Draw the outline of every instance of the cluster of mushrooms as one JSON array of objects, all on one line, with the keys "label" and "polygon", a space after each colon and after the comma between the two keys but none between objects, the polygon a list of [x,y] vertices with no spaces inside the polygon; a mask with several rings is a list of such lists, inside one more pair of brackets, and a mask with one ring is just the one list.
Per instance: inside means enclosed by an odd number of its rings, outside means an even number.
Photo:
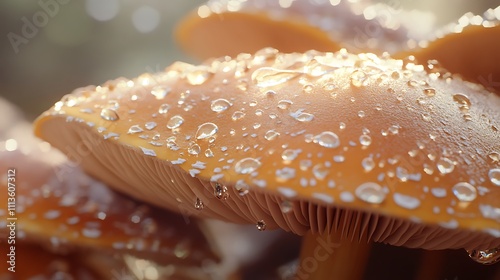
[{"label": "cluster of mushrooms", "polygon": [[[217,245],[238,246],[221,240],[239,231],[211,234],[206,225],[213,219],[231,223],[255,225],[254,232],[280,229],[303,237],[299,259],[288,265],[266,268],[269,272],[257,279],[392,279],[386,272],[372,268],[377,261],[393,254],[396,267],[420,262],[404,279],[444,279],[446,263],[458,272],[457,279],[500,279],[500,229],[500,109],[498,51],[500,47],[500,7],[486,11],[482,16],[468,14],[428,38],[412,37],[412,28],[397,21],[405,12],[388,17],[389,6],[361,1],[326,1],[216,0],[201,6],[180,24],[176,37],[187,53],[206,61],[199,65],[176,62],[159,73],[145,73],[134,79],[119,78],[100,85],[80,88],[67,95],[35,121],[35,135],[47,142],[31,140],[28,151],[1,151],[1,172],[17,166],[17,273],[0,272],[0,278],[21,279],[253,279],[236,266],[224,276],[214,276],[207,272],[207,264],[214,268],[233,257]],[[0,224],[5,222],[8,213],[5,203],[0,204]],[[435,250],[466,249],[445,254]],[[0,233],[7,237],[7,227],[1,226]],[[7,201],[7,193],[1,192],[0,201]],[[69,159],[62,157],[53,148],[62,151]],[[395,251],[396,247],[415,248]],[[463,261],[468,253],[473,260]],[[418,250],[420,259],[411,255]],[[2,188],[8,183],[3,177]]]}]

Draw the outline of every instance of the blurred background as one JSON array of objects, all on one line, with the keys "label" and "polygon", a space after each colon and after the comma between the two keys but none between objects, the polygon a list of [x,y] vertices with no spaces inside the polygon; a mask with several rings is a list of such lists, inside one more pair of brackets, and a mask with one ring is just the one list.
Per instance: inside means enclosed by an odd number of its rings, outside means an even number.
[{"label": "blurred background", "polygon": [[[175,24],[188,12],[204,2],[203,0],[191,0],[187,1],[175,0],[166,1],[156,0],[43,0],[35,1],[1,0],[0,5],[0,33],[1,37],[0,50],[0,95],[20,107],[28,119],[33,119],[74,88],[92,84],[99,84],[121,76],[131,78],[147,71],[160,71],[176,60],[195,62],[180,51],[172,39]],[[500,5],[498,0],[469,1],[465,0],[383,0],[389,4],[400,3],[405,9],[417,9],[434,13],[436,27],[455,20],[468,11],[481,14],[488,8]],[[33,25],[34,20],[38,22],[40,27]],[[9,112],[0,112],[3,116]]]}]

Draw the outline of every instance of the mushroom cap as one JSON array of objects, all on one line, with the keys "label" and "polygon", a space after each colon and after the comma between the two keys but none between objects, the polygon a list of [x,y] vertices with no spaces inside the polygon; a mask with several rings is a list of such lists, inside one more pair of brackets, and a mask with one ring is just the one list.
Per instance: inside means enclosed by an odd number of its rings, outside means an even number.
[{"label": "mushroom cap", "polygon": [[183,50],[194,57],[204,59],[226,55],[235,56],[239,53],[246,52],[252,53],[264,47],[272,47],[278,49],[282,52],[302,52],[312,49],[320,51],[336,51],[343,47],[355,52],[366,51],[380,53],[384,51],[395,52],[407,48],[407,40],[412,39],[419,40],[416,32],[417,26],[405,25],[403,19],[413,15],[399,8],[380,3],[371,5],[371,1],[295,1],[251,0],[245,1],[211,0],[200,6],[179,23],[176,32],[176,39]]},{"label": "mushroom cap", "polygon": [[464,79],[481,84],[498,92],[500,91],[500,68],[498,64],[500,57],[498,50],[500,49],[500,5],[495,9],[490,9],[482,15],[475,15],[469,12],[461,17],[456,23],[452,23],[437,31],[433,38],[419,43],[424,47],[394,55],[398,57],[404,57],[410,54],[414,55],[417,59],[423,63],[429,60],[437,60],[445,68],[451,72],[461,74]]},{"label": "mushroom cap", "polygon": [[182,216],[144,204],[114,192],[102,183],[95,180],[86,175],[78,168],[76,163],[67,161],[61,164],[55,165],[40,161],[36,158],[51,158],[56,151],[52,150],[33,152],[27,155],[18,150],[9,152],[0,152],[0,170],[3,176],[0,185],[5,191],[0,194],[0,199],[7,202],[8,198],[15,197],[15,208],[11,209],[6,203],[0,206],[0,216],[3,225],[0,229],[0,235],[9,236],[9,229],[5,225],[9,223],[8,218],[15,217],[18,241],[41,245],[50,251],[62,254],[85,251],[95,251],[112,254],[127,254],[164,264],[199,265],[205,260],[217,261],[218,257],[207,242],[207,238],[195,221],[188,224]]},{"label": "mushroom cap", "polygon": [[309,52],[287,54],[265,48],[254,55],[242,54],[235,59],[227,57],[207,62],[199,66],[177,62],[159,74],[144,74],[133,80],[118,79],[99,86],[78,89],[65,97],[36,120],[35,134],[74,158],[76,146],[86,153],[77,159],[86,171],[119,190],[145,201],[190,215],[214,218],[237,223],[256,223],[259,229],[281,228],[296,233],[341,231],[346,237],[355,238],[366,234],[372,240],[391,244],[432,249],[453,248],[491,248],[500,246],[499,117],[500,97],[475,84],[465,82],[431,65],[417,65],[411,59],[399,60],[368,54],[349,54],[344,50],[334,53]]}]

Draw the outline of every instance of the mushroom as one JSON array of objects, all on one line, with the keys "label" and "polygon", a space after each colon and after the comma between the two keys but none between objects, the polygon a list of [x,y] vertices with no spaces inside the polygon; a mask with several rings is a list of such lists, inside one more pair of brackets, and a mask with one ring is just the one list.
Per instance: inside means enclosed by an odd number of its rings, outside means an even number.
[{"label": "mushroom", "polygon": [[[369,1],[316,1],[300,0],[296,1],[252,0],[244,1],[210,0],[180,22],[176,31],[176,38],[183,50],[194,57],[203,59],[227,55],[234,56],[242,52],[252,53],[264,47],[272,47],[284,52],[302,52],[312,49],[320,51],[338,51],[342,46],[351,51],[363,51],[379,53],[383,51],[395,52],[407,49],[418,40],[426,38],[420,34],[427,34],[420,23],[417,28],[415,21],[400,20],[418,17],[415,13],[407,12],[397,5],[388,5],[381,3],[373,4]],[[433,22],[427,18],[423,18],[428,22]]]},{"label": "mushroom", "polygon": [[[0,151],[1,192],[0,200],[6,203],[0,204],[0,236],[14,254],[13,267],[19,269],[28,271],[16,274],[17,279],[25,279],[38,274],[50,275],[60,273],[73,273],[75,277],[81,273],[96,273],[92,279],[109,279],[116,276],[111,273],[129,273],[127,259],[136,258],[142,264],[149,263],[141,269],[148,268],[150,273],[169,276],[162,272],[162,266],[176,265],[177,269],[168,273],[186,274],[183,267],[200,274],[196,267],[207,261],[217,262],[220,258],[202,229],[197,222],[186,223],[184,217],[139,202],[112,191],[108,187],[85,174],[80,170],[75,162],[60,161],[65,157],[47,144],[33,138],[31,147],[24,145]],[[13,135],[17,138],[25,139],[30,137],[29,130],[17,129],[24,123],[20,120],[17,125],[4,131],[6,135]],[[29,263],[31,254],[47,256],[38,268],[33,267],[29,270],[23,264]]]},{"label": "mushroom", "polygon": [[[120,265],[124,266],[111,256],[103,255],[98,256],[84,253],[80,255],[71,254],[67,255],[61,255],[50,252],[36,244],[20,244],[16,246],[15,253],[17,257],[15,263],[15,267],[11,270],[6,270],[10,267],[10,256],[6,255],[12,252],[7,252],[0,257],[1,262],[7,265],[0,272],[0,279],[12,280],[33,279],[113,279],[111,272],[114,270],[119,271]],[[93,267],[85,264],[83,260],[88,256],[99,257],[101,261],[99,267]]]},{"label": "mushroom", "polygon": [[362,264],[370,249],[371,242],[431,250],[466,248],[480,262],[489,263],[497,262],[500,243],[500,148],[499,119],[500,97],[475,84],[461,80],[432,64],[419,65],[411,57],[404,60],[370,54],[351,54],[344,50],[333,53],[310,51],[303,53],[282,53],[268,47],[253,54],[240,54],[234,60],[228,57],[212,60],[198,66],[177,62],[160,73],[142,75],[133,80],[119,79],[99,86],[79,89],[68,95],[39,117],[35,123],[35,134],[70,156],[76,147],[87,152],[80,161],[84,170],[118,190],[153,204],[189,215],[219,219],[235,223],[254,223],[259,231],[280,228],[304,236],[298,277],[314,279],[354,279],[362,276]]},{"label": "mushroom", "polygon": [[475,15],[469,12],[464,15],[455,23],[451,23],[435,33],[434,38],[423,41],[418,44],[424,47],[394,55],[400,57],[404,57],[410,54],[415,56],[420,61],[437,60],[444,67],[452,73],[459,73],[467,80],[482,84],[487,87],[494,89],[498,92],[500,88],[500,67],[498,67],[498,51],[500,48],[500,5],[496,8],[487,10],[483,15]]}]

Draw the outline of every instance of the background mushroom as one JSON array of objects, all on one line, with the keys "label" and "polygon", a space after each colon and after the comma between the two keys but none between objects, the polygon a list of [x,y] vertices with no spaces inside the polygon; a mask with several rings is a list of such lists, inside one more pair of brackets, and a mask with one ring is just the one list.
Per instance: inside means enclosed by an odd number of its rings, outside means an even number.
[{"label": "background mushroom", "polygon": [[[137,275],[146,271],[149,276],[141,279],[155,279],[160,277],[184,275],[183,279],[203,277],[204,271],[200,268],[203,262],[218,262],[219,258],[204,232],[195,220],[187,224],[184,217],[141,203],[112,191],[108,187],[84,174],[78,167],[78,163],[65,161],[63,155],[51,148],[49,144],[30,137],[29,125],[22,125],[23,121],[18,118],[13,128],[3,124],[2,137],[13,137],[6,141],[6,150],[0,151],[0,171],[2,175],[0,184],[5,191],[0,194],[0,199],[6,203],[0,204],[0,233],[2,248],[13,246],[17,262],[17,273],[7,274],[22,279],[43,275],[49,277],[66,274],[76,277],[75,279],[117,279],[124,274]],[[47,257],[36,267],[29,265],[35,259],[28,257],[35,254],[36,258]],[[15,197],[15,203],[7,204],[7,197]],[[15,232],[15,243],[6,241]],[[15,227],[6,226],[11,222],[10,218],[15,218]],[[1,106],[7,108],[12,107],[2,101]],[[143,264],[134,270],[130,269],[138,263]],[[81,149],[74,152],[84,157]],[[8,259],[7,253],[3,255],[2,260]],[[136,258],[133,263],[127,262],[131,258]],[[170,264],[170,269],[163,269]],[[13,139],[21,139],[19,143]],[[7,271],[1,271],[2,275]]]},{"label": "background mushroom", "polygon": [[[238,223],[255,223],[259,230],[281,228],[305,236],[303,260],[315,255],[318,243],[330,242],[332,253],[326,255],[329,259],[366,253],[367,241],[375,241],[400,246],[429,249],[464,248],[471,250],[496,250],[500,245],[499,233],[498,128],[500,98],[480,86],[462,81],[432,64],[418,65],[411,59],[399,60],[367,54],[352,55],[343,50],[336,53],[315,52],[284,54],[272,49],[263,49],[254,55],[242,54],[233,60],[227,57],[211,61],[199,66],[177,63],[160,73],[142,75],[132,80],[120,79],[95,87],[82,88],[65,97],[36,121],[36,134],[67,153],[77,142],[90,152],[81,162],[86,171],[121,191],[163,207],[197,216],[215,218]],[[328,272],[326,262],[317,263],[317,270],[306,272],[333,275],[357,272],[344,266]]]},{"label": "background mushroom", "polygon": [[429,60],[437,60],[440,64],[451,72],[460,74],[467,80],[482,84],[487,87],[498,92],[500,89],[500,68],[498,65],[498,50],[500,47],[500,6],[489,9],[482,15],[476,15],[470,12],[459,18],[457,22],[451,23],[435,33],[434,37],[419,43],[423,47],[396,55],[402,57],[412,54],[423,63]]},{"label": "background mushroom", "polygon": [[225,55],[234,56],[242,52],[252,53],[264,47],[272,47],[284,52],[302,52],[312,49],[320,51],[338,51],[342,46],[353,52],[371,52],[380,53],[384,51],[393,52],[409,48],[425,36],[432,27],[434,19],[433,14],[414,11],[409,12],[401,8],[401,4],[388,5],[370,1],[263,1],[255,0],[243,1],[211,0],[188,15],[179,25],[176,32],[176,38],[183,50],[194,57],[203,59]]}]

